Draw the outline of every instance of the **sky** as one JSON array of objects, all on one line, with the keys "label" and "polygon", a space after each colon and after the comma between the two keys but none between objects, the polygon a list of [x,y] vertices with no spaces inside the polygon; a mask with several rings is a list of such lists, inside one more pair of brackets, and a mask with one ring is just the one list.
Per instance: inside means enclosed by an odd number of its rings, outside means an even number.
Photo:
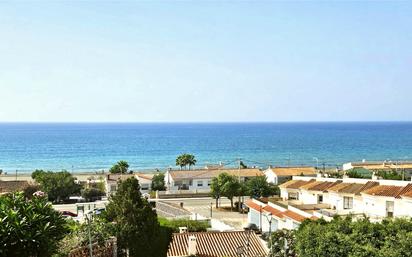
[{"label": "sky", "polygon": [[164,1],[160,2],[116,1],[28,1],[24,2],[0,1],[0,121],[7,122],[21,121],[30,122],[170,122],[339,121],[412,121],[412,3],[405,1],[296,2],[244,1]]}]

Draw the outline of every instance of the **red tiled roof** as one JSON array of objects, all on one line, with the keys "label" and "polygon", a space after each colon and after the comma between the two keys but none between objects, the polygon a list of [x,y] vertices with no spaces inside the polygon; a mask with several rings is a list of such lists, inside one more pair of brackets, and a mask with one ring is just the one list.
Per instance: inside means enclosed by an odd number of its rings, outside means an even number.
[{"label": "red tiled roof", "polygon": [[305,217],[297,213],[290,210],[286,210],[288,211],[283,212],[283,215],[296,221],[301,222],[306,219],[308,218],[306,217]]},{"label": "red tiled roof", "polygon": [[283,214],[282,214],[283,212],[268,205],[264,207],[263,210],[269,212],[274,216],[276,216],[280,218],[283,218]]},{"label": "red tiled roof", "polygon": [[280,185],[278,186],[282,188],[294,189],[298,189],[302,187],[303,186],[311,184],[317,182],[313,179],[312,179],[308,181],[302,180],[291,180],[284,183]]},{"label": "red tiled roof", "polygon": [[322,181],[317,181],[311,184],[306,185],[301,187],[301,189],[304,189],[310,191],[325,191],[330,188],[333,187],[342,182],[341,180],[338,180],[334,182]]},{"label": "red tiled roof", "polygon": [[404,187],[400,186],[385,185],[381,185],[374,187],[371,188],[363,192],[364,193],[369,195],[390,197],[399,198],[403,195],[405,195],[409,194],[412,190],[412,184],[408,184],[408,185]]},{"label": "red tiled roof", "polygon": [[368,182],[364,184],[356,183],[341,183],[331,187],[326,190],[329,192],[334,192],[350,194],[354,194],[358,195],[362,192],[367,190],[371,188],[379,185],[379,182],[369,181]]},{"label": "red tiled roof", "polygon": [[247,200],[245,203],[248,207],[253,209],[257,211],[261,211],[263,207],[263,206],[260,205],[256,203],[251,199]]},{"label": "red tiled roof", "polygon": [[231,232],[199,232],[177,233],[174,234],[167,253],[167,257],[179,257],[188,256],[188,242],[189,236],[196,236],[196,249],[197,253],[196,256],[201,257],[215,257],[238,256],[237,252],[239,248],[246,247],[246,243],[249,239],[249,256],[266,256],[267,252],[257,235],[253,232],[243,231],[235,231]]}]

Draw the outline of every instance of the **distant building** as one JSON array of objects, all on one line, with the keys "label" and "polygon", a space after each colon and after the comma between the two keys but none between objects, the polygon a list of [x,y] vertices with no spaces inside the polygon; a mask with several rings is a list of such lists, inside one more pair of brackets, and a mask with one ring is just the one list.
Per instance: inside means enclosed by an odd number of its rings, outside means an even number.
[{"label": "distant building", "polygon": [[187,170],[168,170],[165,174],[165,185],[168,190],[206,190],[204,191],[210,190],[210,187],[212,179],[222,173],[227,173],[234,176],[239,177],[240,181],[244,181],[250,178],[264,175],[262,171],[256,168],[249,168],[245,169],[209,169]]},{"label": "distant building", "polygon": [[152,177],[153,179],[154,174],[134,173],[136,174],[107,174],[105,178],[106,192],[107,196],[109,196],[117,192],[118,187],[118,183],[119,181],[123,181],[129,178],[133,177],[139,180],[140,190],[142,194],[149,193],[151,189]]},{"label": "distant building", "polygon": [[361,162],[352,162],[344,163],[342,167],[344,171],[356,168],[361,168],[373,171],[374,170],[405,170],[412,171],[412,161],[368,161],[364,160]]},{"label": "distant building", "polygon": [[268,250],[256,234],[252,231],[234,231],[232,232],[194,232],[174,233],[167,253],[167,257],[186,257],[190,256],[209,257],[245,256],[251,256],[262,257],[267,256]]},{"label": "distant building", "polygon": [[292,176],[299,176],[301,175],[306,176],[310,176],[315,177],[317,173],[317,170],[313,167],[306,166],[303,166],[299,167],[270,167],[264,171],[263,172],[267,178],[267,182],[275,184],[280,184],[292,178]]}]

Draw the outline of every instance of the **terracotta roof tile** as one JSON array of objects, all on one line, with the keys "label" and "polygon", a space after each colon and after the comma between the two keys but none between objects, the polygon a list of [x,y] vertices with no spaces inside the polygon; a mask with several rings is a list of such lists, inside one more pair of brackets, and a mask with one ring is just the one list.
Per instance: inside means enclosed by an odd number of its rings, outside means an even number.
[{"label": "terracotta roof tile", "polygon": [[369,189],[378,185],[380,184],[377,182],[372,181],[368,181],[368,182],[364,184],[356,183],[340,183],[333,186],[327,189],[328,192],[335,192],[342,193],[359,195],[361,192]]},{"label": "terracotta roof tile", "polygon": [[174,234],[167,253],[167,257],[175,257],[188,256],[188,242],[189,236],[196,236],[196,249],[197,253],[196,256],[201,257],[215,257],[234,256],[238,256],[237,251],[240,247],[245,247],[249,238],[250,245],[249,252],[249,256],[266,256],[267,252],[257,235],[253,232],[243,231],[235,231],[231,232],[199,232],[177,233]]},{"label": "terracotta roof tile", "polygon": [[305,175],[315,175],[316,173],[316,169],[313,167],[274,167],[276,168],[271,168],[272,172],[278,176],[298,176],[302,174]]},{"label": "terracotta roof tile", "polygon": [[283,215],[296,221],[301,222],[306,219],[307,219],[307,218],[297,213],[290,210],[288,210],[284,212],[283,211]]},{"label": "terracotta roof tile", "polygon": [[342,182],[341,180],[338,180],[334,182],[322,181],[317,181],[314,183],[308,184],[304,186],[301,187],[301,189],[304,189],[310,191],[325,191],[330,188],[333,187]]},{"label": "terracotta roof tile", "polygon": [[256,203],[251,199],[248,200],[245,203],[248,207],[253,209],[257,211],[262,211],[260,210],[264,207]]},{"label": "terracotta roof tile", "polygon": [[279,210],[267,205],[267,206],[264,207],[263,210],[271,213],[273,215],[271,216],[276,216],[280,218],[283,218],[283,212]]},{"label": "terracotta roof tile", "polygon": [[408,185],[404,187],[400,186],[385,185],[381,185],[373,187],[363,192],[364,193],[369,195],[390,197],[399,198],[403,195],[410,194],[408,193],[412,191],[412,184],[408,184]]},{"label": "terracotta roof tile", "polygon": [[291,180],[284,183],[278,186],[281,188],[295,189],[299,189],[303,187],[301,186],[305,186],[317,182],[313,179],[312,179],[308,181],[302,180]]}]

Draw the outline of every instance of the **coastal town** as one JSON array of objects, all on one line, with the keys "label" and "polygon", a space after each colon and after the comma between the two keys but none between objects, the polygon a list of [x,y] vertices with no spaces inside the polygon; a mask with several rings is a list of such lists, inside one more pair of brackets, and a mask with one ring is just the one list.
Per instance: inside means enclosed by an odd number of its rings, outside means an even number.
[{"label": "coastal town", "polygon": [[[60,213],[65,219],[90,229],[90,222],[102,222],[99,217],[116,197],[123,197],[118,191],[126,181],[134,180],[138,184],[139,196],[152,207],[160,223],[171,228],[171,238],[165,249],[168,257],[203,256],[276,256],[289,250],[288,241],[283,242],[290,231],[296,231],[305,220],[314,221],[334,222],[337,217],[378,223],[388,219],[405,218],[412,218],[412,162],[373,161],[349,162],[344,164],[339,168],[330,168],[307,166],[287,166],[249,167],[239,159],[238,166],[225,166],[223,162],[198,168],[193,154],[182,154],[176,158],[176,168],[163,171],[141,172],[129,169],[127,161],[119,161],[107,172],[86,173],[50,172],[37,170],[29,176],[19,178],[4,174],[0,176],[0,191],[3,197],[20,191],[27,197],[41,191],[53,205],[53,209]],[[96,256],[114,256],[114,252],[122,251],[118,245],[119,239],[114,235],[105,239],[102,245],[96,241],[99,236],[95,235],[65,251],[71,257],[92,254]],[[53,181],[52,177],[64,174],[66,182],[70,177],[72,185],[48,184],[47,179]],[[66,190],[70,187],[77,188],[71,193]],[[65,237],[73,237],[72,233]],[[291,253],[286,256],[295,256]]]}]

